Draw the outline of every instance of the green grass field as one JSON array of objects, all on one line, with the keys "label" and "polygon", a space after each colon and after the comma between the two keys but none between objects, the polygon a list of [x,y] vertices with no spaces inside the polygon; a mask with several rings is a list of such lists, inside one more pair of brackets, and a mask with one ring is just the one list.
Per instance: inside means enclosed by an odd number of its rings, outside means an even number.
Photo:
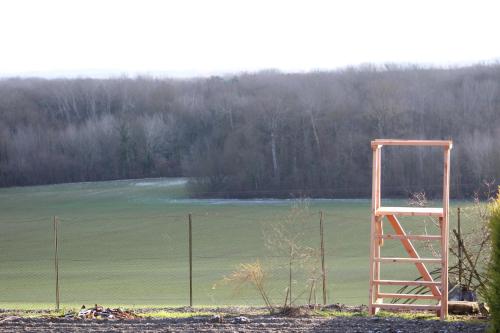
[{"label": "green grass field", "polygon": [[[55,214],[60,220],[60,281],[62,305],[68,307],[97,303],[132,307],[181,306],[188,304],[188,254],[187,213],[193,214],[193,271],[194,305],[262,305],[260,297],[251,287],[243,288],[238,292],[222,282],[223,276],[231,273],[239,264],[259,259],[270,273],[267,283],[273,302],[283,303],[288,274],[288,260],[265,246],[264,235],[270,224],[284,221],[295,200],[193,200],[187,198],[184,179],[147,179],[0,189],[0,308],[53,308],[55,283],[53,254],[54,244],[52,219]],[[368,264],[370,200],[309,200],[308,204],[307,223],[304,229],[304,242],[314,247],[319,244],[319,211],[324,211],[326,258],[328,273],[328,301],[350,304],[366,304],[368,295]],[[308,297],[305,287],[307,282],[306,269],[296,266],[293,288],[298,303],[305,303]],[[413,266],[384,266],[382,277],[415,278],[417,273]],[[393,255],[402,254],[400,244],[387,240],[382,254]],[[411,219],[403,224],[415,233],[422,233],[424,224],[419,220]],[[452,227],[457,222],[452,214]],[[418,248],[425,253],[426,249],[420,246]],[[318,302],[321,297],[318,287]],[[394,204],[404,205],[403,201]]]}]

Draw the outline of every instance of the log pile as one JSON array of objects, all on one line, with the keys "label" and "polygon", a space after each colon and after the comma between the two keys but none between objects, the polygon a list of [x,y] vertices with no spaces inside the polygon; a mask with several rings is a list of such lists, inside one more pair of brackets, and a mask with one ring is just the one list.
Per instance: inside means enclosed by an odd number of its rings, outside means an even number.
[{"label": "log pile", "polygon": [[123,320],[138,319],[139,317],[135,313],[118,308],[110,309],[112,308],[105,308],[96,304],[91,308],[86,308],[84,304],[81,309],[77,312],[71,312],[64,315],[64,318],[79,319],[118,319]]}]

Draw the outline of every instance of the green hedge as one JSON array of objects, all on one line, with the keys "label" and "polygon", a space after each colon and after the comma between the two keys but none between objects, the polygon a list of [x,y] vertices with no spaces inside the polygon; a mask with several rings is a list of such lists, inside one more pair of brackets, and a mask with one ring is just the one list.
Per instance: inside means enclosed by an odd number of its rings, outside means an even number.
[{"label": "green hedge", "polygon": [[495,200],[490,207],[491,211],[490,224],[490,228],[492,243],[492,254],[489,270],[489,278],[487,294],[487,301],[490,308],[491,317],[490,328],[490,332],[500,332],[500,186],[499,191]]}]

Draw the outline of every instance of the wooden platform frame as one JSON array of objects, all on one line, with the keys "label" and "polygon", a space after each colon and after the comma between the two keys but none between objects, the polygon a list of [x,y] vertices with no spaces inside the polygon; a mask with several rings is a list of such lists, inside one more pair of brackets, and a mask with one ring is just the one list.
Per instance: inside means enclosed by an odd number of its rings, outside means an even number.
[{"label": "wooden platform frame", "polygon": [[[442,320],[448,316],[448,247],[449,219],[450,156],[450,152],[452,148],[452,140],[412,140],[378,139],[371,142],[373,156],[372,175],[372,196],[370,252],[369,311],[370,315],[376,314],[380,309],[401,310],[424,310],[435,311]],[[443,201],[442,208],[390,207],[382,207],[381,196],[381,150],[383,146],[422,146],[442,148],[444,157],[443,164]],[[397,216],[430,216],[439,218],[440,235],[407,235],[398,220]],[[380,280],[380,271],[381,263],[414,263],[423,280],[416,281]],[[441,246],[441,258],[421,258],[412,244],[412,240],[430,240],[439,241]],[[380,285],[400,285],[425,286],[430,289],[431,294],[423,295],[387,293],[380,292]],[[399,240],[408,254],[409,258],[382,258],[380,252],[384,240]],[[384,298],[426,299],[437,300],[437,304],[432,305],[416,304],[396,304],[384,303]],[[427,268],[425,263],[441,263],[441,281],[434,281]],[[394,234],[383,234],[383,218],[388,221],[394,230]]]}]

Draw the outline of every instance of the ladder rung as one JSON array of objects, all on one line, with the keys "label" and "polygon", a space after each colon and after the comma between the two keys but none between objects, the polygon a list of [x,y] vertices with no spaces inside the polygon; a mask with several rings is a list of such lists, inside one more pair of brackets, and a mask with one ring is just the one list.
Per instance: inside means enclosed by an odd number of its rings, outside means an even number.
[{"label": "ladder rung", "polygon": [[375,263],[376,262],[395,263],[440,263],[443,261],[439,258],[397,258],[387,257],[383,257],[381,258],[374,258]]},{"label": "ladder rung", "polygon": [[417,240],[441,240],[442,238],[441,236],[437,235],[399,235],[389,234],[386,234],[382,235],[377,235],[377,238],[388,239],[392,239],[396,240],[397,239],[402,240],[400,239]]},{"label": "ladder rung", "polygon": [[425,294],[427,295],[409,294],[388,293],[380,293],[379,292],[378,297],[383,298],[395,298],[414,299],[418,299],[416,300],[423,299],[441,299],[441,296],[439,295]]},{"label": "ladder rung", "polygon": [[444,212],[443,208],[414,207],[379,207],[375,212],[375,216],[395,215],[402,216],[433,216],[442,217],[444,216]]},{"label": "ladder rung", "polygon": [[374,285],[375,284],[382,285],[401,285],[406,286],[404,285],[413,286],[417,286],[421,285],[426,286],[440,286],[442,282],[438,281],[423,281],[417,280],[419,281],[411,280],[373,280]]},{"label": "ladder rung", "polygon": [[397,304],[377,303],[373,303],[372,306],[377,308],[377,307],[382,309],[401,310],[440,310],[442,306],[438,305],[434,305],[414,304]]}]

